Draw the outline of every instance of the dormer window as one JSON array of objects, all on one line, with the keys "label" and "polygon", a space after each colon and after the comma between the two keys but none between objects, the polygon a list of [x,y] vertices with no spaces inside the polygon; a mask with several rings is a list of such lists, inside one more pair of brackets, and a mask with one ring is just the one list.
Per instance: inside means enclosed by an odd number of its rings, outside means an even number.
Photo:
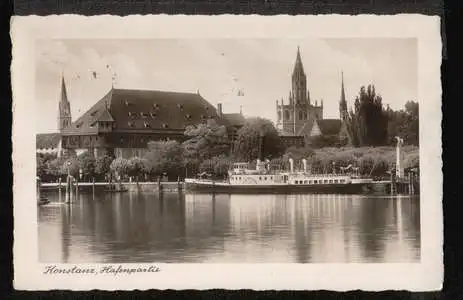
[{"label": "dormer window", "polygon": [[144,122],[144,126],[145,128],[149,128],[150,126],[151,125],[147,122]]},{"label": "dormer window", "polygon": [[93,111],[91,114],[92,117],[96,115],[98,111],[96,110],[97,111]]}]

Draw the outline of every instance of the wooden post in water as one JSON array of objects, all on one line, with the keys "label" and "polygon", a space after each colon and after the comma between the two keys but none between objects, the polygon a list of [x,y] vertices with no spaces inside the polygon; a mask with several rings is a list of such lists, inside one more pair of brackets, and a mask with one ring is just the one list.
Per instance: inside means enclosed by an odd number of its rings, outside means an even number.
[{"label": "wooden post in water", "polygon": [[162,191],[161,179],[159,175],[158,177],[158,193],[161,193]]},{"label": "wooden post in water", "polygon": [[95,197],[95,179],[96,178],[92,177],[92,199],[96,198]]},{"label": "wooden post in water", "polygon": [[397,169],[393,168],[391,170],[391,192],[390,190],[391,195],[396,195],[397,190],[396,177],[396,170]]},{"label": "wooden post in water", "polygon": [[75,182],[75,192],[76,200],[78,199],[79,187],[78,177],[77,179],[76,177]]},{"label": "wooden post in water", "polygon": [[70,202],[70,196],[71,188],[70,184],[71,184],[70,180],[70,176],[68,175],[67,177],[65,191],[65,202],[68,203]]}]

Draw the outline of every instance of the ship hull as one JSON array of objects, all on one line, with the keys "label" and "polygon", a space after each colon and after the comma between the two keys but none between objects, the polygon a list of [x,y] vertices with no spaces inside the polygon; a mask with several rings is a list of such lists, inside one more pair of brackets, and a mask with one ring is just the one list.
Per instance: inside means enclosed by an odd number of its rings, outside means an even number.
[{"label": "ship hull", "polygon": [[369,183],[346,184],[335,184],[299,185],[284,184],[278,185],[233,185],[225,183],[215,182],[217,183],[197,182],[186,182],[185,187],[187,191],[206,193],[216,193],[239,194],[317,194],[363,194],[371,192],[371,187]]}]

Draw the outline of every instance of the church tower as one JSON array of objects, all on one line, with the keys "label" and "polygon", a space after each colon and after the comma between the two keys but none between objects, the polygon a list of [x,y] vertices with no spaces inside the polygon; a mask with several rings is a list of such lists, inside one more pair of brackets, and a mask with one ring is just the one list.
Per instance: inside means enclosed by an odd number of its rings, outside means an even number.
[{"label": "church tower", "polygon": [[343,122],[344,121],[347,119],[347,104],[345,94],[344,83],[343,76],[343,72],[341,72],[341,95],[339,104],[340,118]]},{"label": "church tower", "polygon": [[305,74],[301,58],[300,50],[298,46],[297,51],[296,60],[292,76],[292,99],[290,99],[291,103],[290,104],[301,104],[309,104],[311,99],[308,99],[307,80],[306,74]]},{"label": "church tower", "polygon": [[61,87],[58,117],[58,130],[61,131],[65,128],[71,125],[72,119],[71,114],[70,103],[68,100],[66,87],[64,79],[62,76]]}]

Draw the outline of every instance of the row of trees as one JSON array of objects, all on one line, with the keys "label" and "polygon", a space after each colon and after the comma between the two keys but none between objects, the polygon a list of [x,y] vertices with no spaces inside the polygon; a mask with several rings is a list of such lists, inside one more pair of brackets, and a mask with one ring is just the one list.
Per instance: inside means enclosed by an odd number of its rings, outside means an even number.
[{"label": "row of trees", "polygon": [[148,149],[143,157],[133,157],[129,159],[121,158],[114,158],[107,156],[95,157],[89,152],[80,155],[70,152],[59,158],[52,155],[37,155],[37,175],[46,181],[55,180],[59,177],[63,177],[69,174],[76,177],[80,177],[84,180],[104,180],[111,176],[133,177],[139,179],[155,178],[165,175],[173,180],[182,177],[203,172],[214,174],[218,177],[225,177],[230,164],[234,161],[251,161],[259,156],[267,158],[280,157],[284,152],[285,148],[276,130],[270,121],[259,118],[251,118],[242,128],[236,132],[236,139],[231,144],[226,127],[213,122],[187,127],[185,131],[186,140],[182,143],[175,141],[153,141],[148,144]]},{"label": "row of trees", "polygon": [[346,122],[347,131],[350,144],[355,147],[375,146],[390,145],[394,144],[394,136],[401,136],[406,144],[418,146],[419,140],[419,107],[417,102],[410,101],[406,103],[404,109],[397,111],[392,110],[389,106],[384,109],[381,96],[377,94],[374,85],[368,85],[367,88],[361,87],[359,94],[356,98],[354,104],[354,108],[349,111]]}]

